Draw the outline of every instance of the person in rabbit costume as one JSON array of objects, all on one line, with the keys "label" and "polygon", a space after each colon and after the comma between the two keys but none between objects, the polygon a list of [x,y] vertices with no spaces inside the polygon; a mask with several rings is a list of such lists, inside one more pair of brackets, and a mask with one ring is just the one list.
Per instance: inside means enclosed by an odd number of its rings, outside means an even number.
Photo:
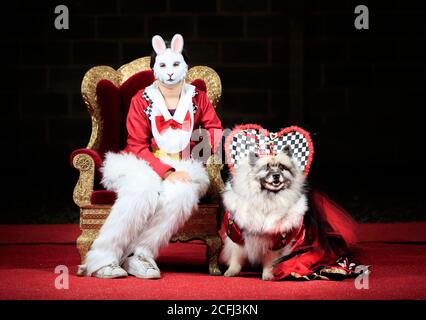
[{"label": "person in rabbit costume", "polygon": [[127,145],[121,153],[107,153],[102,168],[103,177],[102,183],[107,189],[117,192],[117,200],[86,257],[85,262],[79,269],[79,274],[104,278],[113,278],[124,277],[130,274],[140,278],[160,278],[160,271],[155,261],[160,248],[168,243],[171,237],[186,221],[202,196],[207,192],[209,181],[208,176],[202,163],[190,157],[190,152],[195,143],[191,138],[193,129],[201,127],[208,131],[213,149],[221,141],[212,141],[223,129],[220,121],[206,94],[184,81],[189,67],[182,53],[184,44],[183,36],[176,34],[172,39],[169,49],[161,37],[157,35],[152,38],[153,53],[151,64],[156,80],[153,84],[138,92],[132,99],[126,122],[128,134]]}]

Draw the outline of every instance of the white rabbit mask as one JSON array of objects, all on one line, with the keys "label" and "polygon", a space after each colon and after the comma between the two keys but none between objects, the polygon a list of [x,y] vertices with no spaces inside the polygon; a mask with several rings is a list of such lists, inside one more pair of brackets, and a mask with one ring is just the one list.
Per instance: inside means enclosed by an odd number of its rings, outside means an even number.
[{"label": "white rabbit mask", "polygon": [[179,33],[173,36],[171,41],[170,48],[166,48],[166,44],[161,36],[155,35],[152,39],[152,45],[156,55],[155,62],[153,69],[155,78],[162,82],[163,84],[171,86],[177,84],[185,78],[188,70],[188,66],[184,59],[182,53],[184,42],[183,38]]}]

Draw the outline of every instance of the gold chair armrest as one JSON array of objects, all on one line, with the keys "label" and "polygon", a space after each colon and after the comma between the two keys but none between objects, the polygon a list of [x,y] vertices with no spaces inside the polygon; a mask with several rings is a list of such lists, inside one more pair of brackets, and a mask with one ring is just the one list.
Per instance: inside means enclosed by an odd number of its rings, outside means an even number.
[{"label": "gold chair armrest", "polygon": [[90,197],[93,191],[94,186],[95,172],[95,163],[91,156],[86,154],[78,154],[72,159],[73,167],[80,171],[80,175],[76,185],[74,189],[73,195],[73,199],[76,204],[80,207],[84,205],[90,205]]},{"label": "gold chair armrest", "polygon": [[224,189],[224,183],[222,179],[221,172],[224,166],[221,162],[216,155],[211,155],[207,161],[206,167],[210,182],[208,194],[213,201],[217,203],[221,203],[221,195]]}]

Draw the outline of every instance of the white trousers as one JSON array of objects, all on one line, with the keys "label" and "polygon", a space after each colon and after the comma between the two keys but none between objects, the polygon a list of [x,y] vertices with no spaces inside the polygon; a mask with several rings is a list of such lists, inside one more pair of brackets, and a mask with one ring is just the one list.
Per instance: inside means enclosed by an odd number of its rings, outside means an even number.
[{"label": "white trousers", "polygon": [[186,171],[192,180],[188,183],[180,182],[172,183],[166,180],[162,180],[146,162],[129,153],[107,153],[102,169],[103,176],[102,183],[106,189],[117,192],[117,199],[113,206],[109,215],[87,254],[84,265],[79,266],[83,273],[89,276],[98,269],[111,263],[122,264],[130,254],[149,256],[156,259],[160,248],[168,243],[175,232],[186,222],[197,205],[200,198],[206,193],[209,183],[208,175],[202,163],[192,160],[174,161],[166,159],[162,160],[173,167],[178,171]]}]

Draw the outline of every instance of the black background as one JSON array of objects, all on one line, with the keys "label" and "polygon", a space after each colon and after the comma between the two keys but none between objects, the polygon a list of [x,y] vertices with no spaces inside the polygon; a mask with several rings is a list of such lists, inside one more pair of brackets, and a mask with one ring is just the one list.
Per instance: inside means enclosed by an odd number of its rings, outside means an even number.
[{"label": "black background", "polygon": [[[273,131],[295,123],[312,132],[316,153],[310,176],[311,185],[324,191],[346,208],[360,221],[395,221],[424,219],[426,205],[424,195],[424,126],[423,109],[426,104],[425,64],[426,60],[426,8],[421,1],[352,1],[210,0],[196,1],[174,0],[104,0],[100,1],[18,1],[0,4],[1,55],[2,69],[0,126],[2,194],[1,223],[78,222],[78,209],[72,201],[72,191],[79,174],[69,166],[69,155],[72,150],[86,146],[90,135],[90,120],[80,95],[80,85],[85,72],[95,65],[110,65],[114,68],[150,53],[150,38],[157,33],[169,40],[175,32],[183,34],[192,65],[201,64],[213,67],[222,76],[223,98],[217,112],[227,127],[243,123],[258,123]],[[370,30],[356,30],[354,26],[354,7],[360,4],[368,5],[370,15]],[[54,8],[61,4],[67,5],[70,13],[70,30],[54,29]]]}]

